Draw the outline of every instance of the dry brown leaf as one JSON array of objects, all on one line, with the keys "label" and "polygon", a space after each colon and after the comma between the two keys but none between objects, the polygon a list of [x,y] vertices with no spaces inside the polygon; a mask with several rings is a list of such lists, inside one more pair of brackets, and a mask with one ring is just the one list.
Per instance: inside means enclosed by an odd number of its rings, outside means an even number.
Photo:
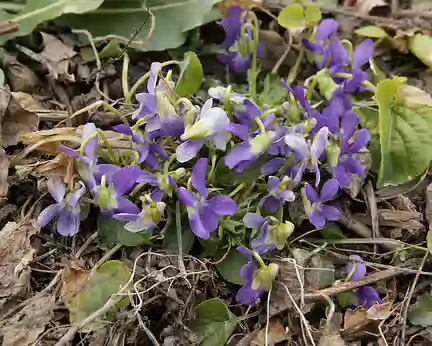
[{"label": "dry brown leaf", "polygon": [[[24,135],[36,131],[39,125],[39,118],[36,113],[28,111],[22,107],[18,101],[11,95],[6,111],[2,115],[0,112],[1,120],[1,136],[2,146],[5,147],[18,144],[21,135]],[[8,87],[0,87],[0,99],[6,99],[9,97],[6,95],[11,93]]]},{"label": "dry brown leaf", "polygon": [[345,5],[347,7],[352,7],[355,11],[360,13],[363,14],[368,14],[374,9],[383,7],[387,8],[388,4],[383,0],[355,0],[357,1],[346,2]]},{"label": "dry brown leaf", "polygon": [[74,171],[74,159],[61,152],[54,158],[46,161],[38,160],[35,163],[33,157],[31,161],[26,161],[19,165],[15,165],[16,175],[21,179],[25,179],[31,175],[37,178],[44,178],[51,179],[53,178],[62,179],[65,183],[69,182]]},{"label": "dry brown leaf", "polygon": [[[286,340],[290,340],[290,334],[283,325],[282,321],[278,318],[274,318],[270,320],[268,330],[267,341],[269,346],[271,346]],[[263,327],[258,333],[255,338],[251,341],[250,346],[262,346],[266,345],[266,327]]]},{"label": "dry brown leaf", "polygon": [[13,222],[8,222],[0,232],[0,307],[13,296],[24,295],[29,284],[30,275],[31,269],[27,266],[33,259],[38,250],[33,248],[30,239],[31,236],[39,232],[39,229],[34,221],[29,221],[21,224]]},{"label": "dry brown leaf", "polygon": [[39,100],[38,100],[30,94],[29,93],[18,91],[20,92],[11,92],[12,97],[26,110],[30,112],[35,112],[39,110],[44,110],[45,108]]},{"label": "dry brown leaf", "polygon": [[40,55],[44,60],[50,74],[56,79],[60,79],[72,82],[76,81],[74,75],[69,74],[68,71],[70,60],[73,57],[77,54],[73,49],[65,44],[55,36],[41,32],[45,46],[44,49]]},{"label": "dry brown leaf", "polygon": [[221,10],[225,17],[228,13],[230,8],[234,6],[239,6],[244,9],[251,9],[257,7],[262,7],[263,0],[224,0],[224,1],[218,4],[218,6]]},{"label": "dry brown leaf", "polygon": [[352,329],[355,330],[360,330],[364,328],[369,322],[367,316],[367,310],[362,308],[360,308],[355,310],[349,309],[345,312],[344,321],[344,330]]},{"label": "dry brown leaf", "polygon": [[35,72],[27,66],[18,61],[16,57],[0,47],[0,64],[3,68],[7,77],[8,82],[10,86],[13,91],[22,91],[30,93],[34,92],[38,89],[41,84],[41,82],[39,78]]},{"label": "dry brown leaf", "polygon": [[76,294],[82,290],[86,285],[90,276],[91,271],[83,269],[73,262],[71,262],[64,270],[62,274],[62,288],[61,295],[63,300],[68,308],[72,305],[75,298]]},{"label": "dry brown leaf", "polygon": [[2,328],[1,333],[3,336],[3,346],[26,346],[33,345],[38,339],[41,333],[45,330],[46,326],[54,316],[53,310],[55,303],[55,296],[44,296],[37,299],[33,300],[27,305],[17,314]]},{"label": "dry brown leaf", "polygon": [[304,276],[304,270],[303,268],[306,260],[309,256],[309,251],[297,248],[293,250],[293,255],[296,264],[294,264],[293,259],[288,258],[279,262],[278,261],[279,269],[278,278],[272,290],[270,300],[270,316],[274,316],[276,314],[285,310],[293,308],[293,302],[288,293],[287,292],[287,288],[298,305],[299,301],[301,288],[305,281]]},{"label": "dry brown leaf", "polygon": [[8,184],[7,180],[8,176],[9,165],[9,161],[5,151],[1,146],[0,148],[0,200],[5,198],[7,194],[9,185]]},{"label": "dry brown leaf", "polygon": [[387,296],[385,299],[384,297],[382,304],[376,304],[369,308],[367,312],[367,318],[371,320],[384,320],[390,317],[393,307],[393,303]]},{"label": "dry brown leaf", "polygon": [[321,332],[321,336],[318,345],[321,346],[346,346],[345,342],[340,335],[340,327],[343,319],[342,314],[338,313],[334,313],[330,320],[326,321],[325,320],[321,322],[321,326],[320,330]]}]

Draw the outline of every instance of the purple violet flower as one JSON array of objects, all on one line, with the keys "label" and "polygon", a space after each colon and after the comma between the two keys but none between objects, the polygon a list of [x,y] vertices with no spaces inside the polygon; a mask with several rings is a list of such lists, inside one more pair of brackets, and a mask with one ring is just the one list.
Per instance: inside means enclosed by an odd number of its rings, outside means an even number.
[{"label": "purple violet flower", "polygon": [[363,82],[367,81],[369,77],[367,72],[363,71],[361,68],[369,62],[369,60],[373,58],[374,54],[374,43],[371,39],[367,39],[360,44],[356,49],[353,56],[352,72],[353,78],[342,83],[342,88],[344,92],[352,94],[356,92],[360,92],[364,90]]},{"label": "purple violet flower", "polygon": [[150,203],[144,203],[141,212],[139,209],[133,212],[121,212],[112,216],[114,219],[127,222],[124,228],[130,232],[136,233],[144,231],[149,234],[153,232],[163,217],[166,205],[164,202],[159,202],[153,201]]},{"label": "purple violet flower", "polygon": [[241,253],[249,262],[241,268],[240,274],[245,282],[243,286],[238,290],[236,297],[237,302],[241,304],[251,306],[256,304],[258,300],[260,300],[266,292],[264,289],[260,288],[256,289],[252,289],[252,285],[255,274],[258,270],[258,266],[255,264],[252,253],[250,250],[243,246],[239,246],[241,247],[237,247],[237,251]]},{"label": "purple violet flower", "polygon": [[216,231],[219,225],[220,217],[225,216],[233,216],[237,211],[238,207],[232,198],[225,196],[217,196],[209,200],[207,199],[208,195],[208,190],[206,186],[206,178],[208,163],[208,158],[202,158],[194,165],[192,172],[192,186],[199,192],[199,197],[195,194],[182,187],[179,188],[173,177],[169,177],[171,185],[177,190],[179,201],[187,207],[191,229],[200,239],[207,240],[212,232]]},{"label": "purple violet flower", "polygon": [[138,213],[139,209],[135,204],[123,196],[129,193],[142,175],[142,171],[137,166],[129,166],[122,168],[113,174],[104,177],[103,175],[101,185],[95,187],[92,192],[103,215],[107,217],[120,213]]},{"label": "purple violet flower", "polygon": [[276,244],[272,244],[271,239],[268,239],[268,229],[270,224],[270,220],[264,218],[260,215],[255,213],[248,213],[243,217],[244,224],[246,228],[255,229],[260,228],[260,233],[258,237],[253,240],[251,244],[253,250],[260,254],[270,253],[276,249]]},{"label": "purple violet flower", "polygon": [[121,133],[127,136],[131,136],[139,156],[138,164],[144,163],[153,170],[157,170],[159,163],[156,154],[160,156],[164,160],[169,160],[169,156],[165,150],[158,144],[151,141],[145,139],[142,133],[135,132],[128,126],[124,124],[114,126],[113,130],[117,132]]},{"label": "purple violet flower", "polygon": [[318,229],[325,227],[326,220],[335,221],[340,218],[340,211],[336,207],[325,204],[335,198],[335,197],[339,190],[339,185],[336,179],[330,179],[324,183],[324,184],[319,195],[312,186],[306,183],[304,200],[305,210],[310,222]]},{"label": "purple violet flower", "polygon": [[247,14],[244,15],[243,10],[238,6],[234,6],[230,8],[228,17],[224,18],[221,23],[225,31],[225,39],[221,46],[227,51],[224,55],[219,55],[218,58],[222,63],[228,65],[234,72],[244,72],[248,70],[252,63],[253,55],[252,49],[256,49],[259,57],[263,55],[263,46],[259,42],[257,48],[253,47],[257,44],[253,41],[253,34],[250,28],[246,29],[243,37],[241,37],[243,24],[248,23]]},{"label": "purple violet flower", "polygon": [[316,116],[317,124],[313,131],[316,131],[326,126],[337,140],[341,137],[348,139],[352,137],[355,132],[360,121],[358,115],[352,111],[352,105],[351,101],[347,95],[343,93],[341,89],[337,89],[333,94],[332,98],[328,106],[323,110],[321,115]]},{"label": "purple violet flower", "polygon": [[363,166],[359,160],[354,156],[367,145],[371,138],[370,130],[364,129],[360,129],[357,134],[357,136],[351,146],[346,138],[342,140],[342,146],[338,161],[337,166],[332,169],[332,173],[333,177],[338,181],[339,185],[343,188],[350,186],[351,182],[351,175],[357,175],[362,178],[365,178],[365,171]]},{"label": "purple violet flower", "polygon": [[85,193],[85,186],[80,181],[80,188],[72,192],[66,194],[66,188],[62,181],[58,179],[51,179],[47,181],[48,192],[57,203],[51,205],[44,209],[39,215],[37,220],[38,224],[42,227],[46,225],[55,218],[57,218],[57,231],[64,236],[72,236],[78,233],[81,220],[81,215],[80,202]]},{"label": "purple violet flower", "polygon": [[[59,148],[62,152],[69,156],[79,160],[77,167],[78,172],[82,178],[86,183],[89,190],[93,190],[100,182],[101,175],[109,175],[114,173],[120,169],[118,166],[110,164],[98,164],[98,157],[97,153],[98,143],[98,137],[95,137],[86,144],[84,148],[84,156],[80,155],[73,149],[60,145]],[[94,123],[88,123],[83,126],[82,143],[84,143],[98,131]]]},{"label": "purple violet flower", "polygon": [[262,198],[259,205],[261,210],[263,210],[269,214],[276,214],[285,202],[292,202],[296,199],[294,193],[290,190],[286,189],[286,180],[281,181],[280,179],[274,176],[270,176],[268,179],[268,185],[269,195]]},{"label": "purple violet flower", "polygon": [[146,129],[151,139],[162,136],[169,136],[175,138],[180,137],[184,130],[184,119],[178,115],[176,110],[167,95],[169,95],[171,91],[164,85],[164,81],[161,81],[158,86],[158,75],[162,68],[162,65],[158,62],[154,62],[151,66],[149,79],[147,85],[147,93],[140,93],[135,96],[139,103],[139,108],[133,113],[132,118],[135,119],[141,119],[148,118]]},{"label": "purple violet flower", "polygon": [[303,46],[317,56],[315,61],[318,69],[322,69],[329,65],[331,74],[343,71],[349,63],[349,56],[347,51],[340,40],[335,35],[339,27],[339,25],[337,21],[333,19],[325,19],[318,25],[316,41],[315,43],[309,41],[305,39],[303,41]]},{"label": "purple violet flower", "polygon": [[285,135],[285,141],[288,146],[296,156],[296,163],[293,169],[293,181],[295,185],[301,182],[305,170],[314,171],[316,174],[316,181],[315,185],[318,186],[320,179],[320,170],[318,164],[320,158],[329,142],[328,135],[329,137],[329,129],[326,127],[322,127],[315,136],[312,142],[309,139],[307,142],[302,134],[289,134]]},{"label": "purple violet flower", "polygon": [[224,151],[226,150],[226,145],[231,137],[229,130],[230,121],[225,111],[219,107],[212,107],[213,102],[211,98],[205,102],[197,119],[193,125],[186,127],[185,131],[181,136],[181,140],[186,141],[177,147],[177,160],[182,163],[190,160],[196,156],[198,152],[206,142],[210,142],[218,149]]},{"label": "purple violet flower", "polygon": [[[368,309],[377,303],[382,305],[382,301],[377,290],[371,286],[364,286],[357,289],[355,293],[357,299],[358,305],[362,306]],[[367,270],[363,260],[359,255],[353,255],[349,257],[350,261],[346,264],[346,271],[347,275],[352,275],[351,280],[355,281],[363,279],[366,275]]]}]

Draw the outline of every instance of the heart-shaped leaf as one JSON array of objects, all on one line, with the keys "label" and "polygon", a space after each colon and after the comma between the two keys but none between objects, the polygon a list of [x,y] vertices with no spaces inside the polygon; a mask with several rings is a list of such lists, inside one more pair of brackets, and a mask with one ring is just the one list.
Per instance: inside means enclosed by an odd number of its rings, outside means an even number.
[{"label": "heart-shaped leaf", "polygon": [[194,52],[186,53],[183,61],[179,65],[181,69],[180,75],[176,87],[176,91],[179,96],[184,97],[190,97],[194,95],[200,88],[202,84],[204,76],[203,69],[200,60]]},{"label": "heart-shaped leaf", "polygon": [[[105,263],[93,273],[90,276],[85,283],[85,276],[81,285],[77,289],[71,300],[69,301],[68,306],[70,313],[70,319],[71,323],[79,323],[94,312],[100,309],[110,299],[112,295],[117,293],[128,283],[131,274],[129,269],[123,262],[114,260]],[[117,304],[114,310],[128,306],[129,302],[127,296]],[[99,325],[97,323],[86,326],[86,331],[98,329]]]},{"label": "heart-shaped leaf", "polygon": [[[232,283],[240,285],[244,284],[244,280],[240,275],[240,271],[245,264],[247,264],[247,260],[237,251],[232,249],[228,254],[224,260],[218,264],[216,266],[219,272],[224,279]],[[223,253],[219,252],[220,257],[219,255],[218,259],[222,257]]]},{"label": "heart-shaped leaf", "polygon": [[195,310],[196,318],[193,323],[192,329],[195,333],[204,338],[201,346],[217,346],[224,345],[234,330],[239,320],[226,306],[223,301],[217,298],[215,298],[203,302],[198,305]]},{"label": "heart-shaped leaf", "polygon": [[408,320],[414,325],[419,325],[424,327],[432,325],[432,296],[429,294],[424,294],[418,298],[417,303],[410,307],[408,314]]},{"label": "heart-shaped leaf", "polygon": [[139,233],[133,233],[128,231],[124,228],[125,222],[103,217],[103,216],[99,214],[97,227],[99,235],[104,243],[108,245],[113,245],[117,243],[132,247],[150,243],[151,235],[143,232]]},{"label": "heart-shaped leaf", "polygon": [[432,37],[428,35],[424,34],[416,34],[409,39],[408,44],[409,50],[415,55],[426,65],[432,69]]},{"label": "heart-shaped leaf", "polygon": [[[0,45],[12,38],[29,34],[40,23],[57,18],[58,17],[65,13],[73,13],[80,14],[97,9],[103,2],[103,0],[30,0],[26,2],[26,6],[15,16],[9,16],[8,22],[12,24],[17,24],[16,30],[12,30],[8,33],[0,35]],[[3,20],[4,16],[0,15]]]},{"label": "heart-shaped leaf", "polygon": [[421,174],[429,165],[432,158],[432,135],[432,107],[429,103],[429,99],[422,90],[409,86],[404,85],[406,79],[397,77],[391,80],[385,80],[379,83],[377,89],[375,97],[379,107],[379,130],[381,153],[381,160],[378,181],[379,186],[403,184]]},{"label": "heart-shaped leaf", "polygon": [[303,6],[297,3],[291,5],[284,8],[280,13],[278,17],[278,23],[283,27],[289,30],[291,29],[303,27],[305,22],[304,15],[304,10]]}]

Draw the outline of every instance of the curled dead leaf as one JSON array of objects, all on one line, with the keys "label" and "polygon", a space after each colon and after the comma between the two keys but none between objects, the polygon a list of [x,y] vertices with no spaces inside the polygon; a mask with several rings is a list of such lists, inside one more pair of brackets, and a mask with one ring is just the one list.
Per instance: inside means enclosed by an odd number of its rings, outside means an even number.
[{"label": "curled dead leaf", "polygon": [[[267,340],[267,345],[271,346],[277,344],[286,340],[290,340],[290,334],[284,326],[282,322],[279,318],[274,318],[269,321]],[[255,338],[251,341],[250,346],[262,346],[266,345],[266,327],[263,327],[257,334]]]},{"label": "curled dead leaf", "polygon": [[14,222],[8,222],[0,232],[0,307],[8,300],[15,296],[24,296],[29,284],[31,269],[27,266],[33,259],[37,252],[31,243],[30,237],[39,232],[39,227],[37,227],[35,221],[29,221],[24,223],[18,224]]},{"label": "curled dead leaf", "polygon": [[26,346],[35,345],[35,343],[38,339],[41,333],[45,330],[46,326],[54,316],[53,310],[55,303],[55,296],[44,296],[33,300],[3,326],[0,332],[3,336],[3,346]]},{"label": "curled dead leaf", "polygon": [[68,71],[70,63],[70,59],[77,54],[71,47],[65,44],[55,36],[42,32],[41,34],[45,45],[44,49],[40,55],[43,59],[44,64],[47,68],[51,76],[56,79],[65,80],[71,82],[75,81],[74,75],[69,74]]},{"label": "curled dead leaf", "polygon": [[77,294],[79,292],[85,288],[90,276],[91,270],[86,270],[78,266],[78,264],[72,262],[66,266],[62,274],[62,286],[61,295],[63,300],[69,309],[74,305],[74,301]]},{"label": "curled dead leaf", "polygon": [[346,346],[345,342],[340,335],[340,328],[343,318],[341,313],[334,313],[329,320],[322,320],[320,329],[321,335],[318,346]]},{"label": "curled dead leaf", "polygon": [[229,12],[229,9],[234,6],[239,6],[243,9],[251,9],[257,7],[261,7],[263,2],[263,0],[225,0],[218,4],[218,6],[225,17]]},{"label": "curled dead leaf", "polygon": [[24,135],[36,131],[39,125],[39,116],[34,112],[29,111],[23,108],[13,95],[9,96],[6,95],[11,93],[8,87],[0,87],[0,100],[9,99],[8,105],[4,113],[0,113],[1,119],[1,138],[2,146],[5,147],[18,144],[21,135]]}]

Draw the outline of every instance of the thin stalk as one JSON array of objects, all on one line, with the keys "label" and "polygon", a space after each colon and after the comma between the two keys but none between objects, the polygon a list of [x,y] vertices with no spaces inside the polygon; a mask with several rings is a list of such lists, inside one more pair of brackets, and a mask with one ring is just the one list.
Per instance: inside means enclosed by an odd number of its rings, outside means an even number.
[{"label": "thin stalk", "polygon": [[128,96],[129,92],[129,88],[128,75],[130,59],[127,53],[125,51],[123,58],[122,80],[122,84],[123,92],[125,98]]},{"label": "thin stalk", "polygon": [[293,83],[297,76],[299,71],[299,69],[304,58],[305,53],[305,49],[302,47],[301,47],[296,61],[294,66],[291,68],[287,78],[287,84],[289,85]]}]

